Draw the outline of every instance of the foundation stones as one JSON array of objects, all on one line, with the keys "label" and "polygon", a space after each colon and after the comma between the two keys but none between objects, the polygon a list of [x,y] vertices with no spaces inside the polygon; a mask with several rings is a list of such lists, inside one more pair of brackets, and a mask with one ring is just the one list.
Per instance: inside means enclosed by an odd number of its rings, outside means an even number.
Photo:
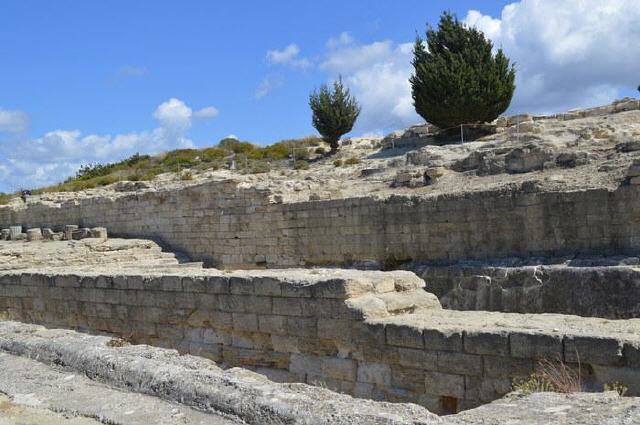
[{"label": "foundation stones", "polygon": [[65,225],[64,228],[64,239],[67,240],[72,240],[73,238],[73,233],[78,230],[78,226],[76,225]]},{"label": "foundation stones", "polygon": [[10,232],[10,240],[19,240],[19,238],[22,233],[22,226],[10,226],[9,230]]},{"label": "foundation stones", "polygon": [[30,228],[32,229],[27,229],[26,236],[27,241],[31,242],[32,241],[42,240],[43,236],[42,232],[40,228]]}]

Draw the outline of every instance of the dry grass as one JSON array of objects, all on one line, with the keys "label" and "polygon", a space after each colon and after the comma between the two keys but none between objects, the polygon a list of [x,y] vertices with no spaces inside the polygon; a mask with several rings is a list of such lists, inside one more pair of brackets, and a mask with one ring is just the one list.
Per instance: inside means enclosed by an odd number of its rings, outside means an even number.
[{"label": "dry grass", "polygon": [[539,361],[538,366],[538,371],[534,372],[527,378],[515,381],[513,385],[514,389],[525,394],[529,394],[537,392],[548,392],[571,393],[579,392],[583,391],[583,386],[580,363],[578,361],[578,367],[575,369],[559,359],[555,360],[544,359]]}]

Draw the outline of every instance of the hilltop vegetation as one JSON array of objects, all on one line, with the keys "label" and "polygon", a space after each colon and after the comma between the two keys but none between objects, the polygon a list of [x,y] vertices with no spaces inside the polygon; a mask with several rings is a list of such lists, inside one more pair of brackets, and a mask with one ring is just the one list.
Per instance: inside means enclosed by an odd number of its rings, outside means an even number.
[{"label": "hilltop vegetation", "polygon": [[[292,161],[295,168],[308,168],[307,161],[313,156],[324,155],[327,151],[321,138],[312,136],[299,139],[287,139],[268,146],[262,146],[232,138],[224,138],[216,146],[200,149],[179,149],[153,156],[136,154],[122,161],[104,164],[94,163],[81,166],[75,175],[56,185],[32,190],[33,194],[52,192],[72,192],[104,186],[121,181],[149,181],[163,173],[180,173],[181,179],[188,180],[192,177],[191,170],[203,171],[234,167],[239,173],[263,173],[286,165]],[[5,203],[18,194],[8,194],[0,193],[0,205]]]}]

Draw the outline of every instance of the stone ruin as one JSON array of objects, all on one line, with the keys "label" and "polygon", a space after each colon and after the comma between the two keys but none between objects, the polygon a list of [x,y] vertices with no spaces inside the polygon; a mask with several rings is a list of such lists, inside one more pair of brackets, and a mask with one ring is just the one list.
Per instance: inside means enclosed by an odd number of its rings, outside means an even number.
[{"label": "stone ruin", "polygon": [[[204,404],[235,415],[247,423],[501,423],[507,419],[536,424],[565,420],[566,409],[577,409],[571,423],[622,423],[622,417],[637,422],[640,391],[640,156],[637,101],[626,100],[601,108],[549,117],[522,117],[501,120],[495,134],[526,133],[519,139],[493,139],[464,146],[409,149],[402,158],[372,159],[355,172],[363,186],[379,184],[376,195],[301,199],[297,188],[290,194],[237,177],[189,183],[89,193],[72,197],[31,198],[25,205],[0,207],[3,240],[0,258],[30,257],[0,271],[0,312],[4,319],[117,337],[108,350],[103,339],[30,327],[33,337],[25,337],[24,323],[0,322],[0,349],[13,355],[42,358],[44,362],[65,364],[107,383],[201,408]],[[581,389],[595,394],[513,396],[514,383],[538,371],[542,361],[554,361],[580,372]],[[183,253],[189,260],[162,257],[155,242],[142,249],[106,236],[106,228],[119,237],[152,239],[166,250]],[[533,146],[527,133],[559,136]],[[626,390],[627,399],[601,391],[614,385]],[[65,246],[68,265],[49,253]],[[180,371],[162,376],[164,360]],[[594,137],[605,131],[594,125],[611,125],[607,138]],[[82,237],[99,238],[86,244],[68,244]],[[79,355],[69,346],[86,344],[87,352]],[[193,389],[194,374],[209,384]],[[303,173],[294,187],[308,181]],[[80,226],[55,227],[72,221]],[[15,244],[22,238],[34,244]],[[219,388],[232,388],[223,396]],[[432,414],[456,414],[440,418]]]},{"label": "stone ruin", "polygon": [[24,233],[22,224],[0,229],[0,241],[17,241],[24,240],[30,242],[43,240],[48,241],[79,240],[89,238],[95,238],[105,240],[107,239],[107,229],[103,227],[81,228],[77,225],[64,225],[61,231],[57,232],[48,227],[42,228],[37,227],[27,228]]}]

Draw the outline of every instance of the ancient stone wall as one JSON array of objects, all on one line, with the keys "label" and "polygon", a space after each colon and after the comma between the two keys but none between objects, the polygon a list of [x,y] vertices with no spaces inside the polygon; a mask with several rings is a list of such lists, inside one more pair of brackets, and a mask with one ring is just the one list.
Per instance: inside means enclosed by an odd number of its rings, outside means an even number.
[{"label": "ancient stone wall", "polygon": [[[627,319],[640,317],[640,268],[638,268],[638,257],[631,257],[621,260],[633,265],[605,265],[608,259],[584,261],[592,266],[564,265],[509,266],[471,262],[444,266],[416,265],[409,267],[427,282],[426,290],[437,295],[444,308],[460,310],[480,310],[525,313],[555,313],[614,319]],[[569,263],[580,263],[575,260]]]},{"label": "ancient stone wall", "polygon": [[418,403],[435,412],[445,413],[467,408],[498,398],[511,390],[512,378],[532,373],[539,358],[560,359],[572,365],[579,363],[584,381],[597,387],[608,382],[620,381],[629,386],[630,394],[640,394],[640,324],[635,321],[614,321],[555,315],[528,315],[442,310],[436,298],[422,289],[425,283],[409,272],[368,272],[319,270],[308,272],[291,270],[287,272],[232,273],[204,272],[193,275],[113,275],[94,273],[60,274],[7,272],[0,274],[0,311],[6,318],[61,327],[119,335],[132,341],[175,348],[233,366],[250,367],[277,380],[307,382],[361,397]]},{"label": "ancient stone wall", "polygon": [[615,191],[600,189],[566,192],[526,193],[521,188],[481,193],[427,197],[392,196],[387,198],[368,197],[293,203],[274,203],[268,191],[241,187],[232,182],[213,182],[178,190],[150,191],[109,198],[85,198],[60,204],[36,201],[19,210],[0,206],[0,225],[21,224],[26,227],[54,227],[66,224],[78,224],[85,227],[104,226],[115,236],[152,238],[165,243],[173,250],[182,251],[194,259],[231,267],[286,267],[308,265],[340,264],[360,260],[374,260],[391,267],[407,260],[443,260],[496,258],[509,256],[552,255],[595,252],[605,254],[637,251],[640,247],[640,185],[621,186]]}]

